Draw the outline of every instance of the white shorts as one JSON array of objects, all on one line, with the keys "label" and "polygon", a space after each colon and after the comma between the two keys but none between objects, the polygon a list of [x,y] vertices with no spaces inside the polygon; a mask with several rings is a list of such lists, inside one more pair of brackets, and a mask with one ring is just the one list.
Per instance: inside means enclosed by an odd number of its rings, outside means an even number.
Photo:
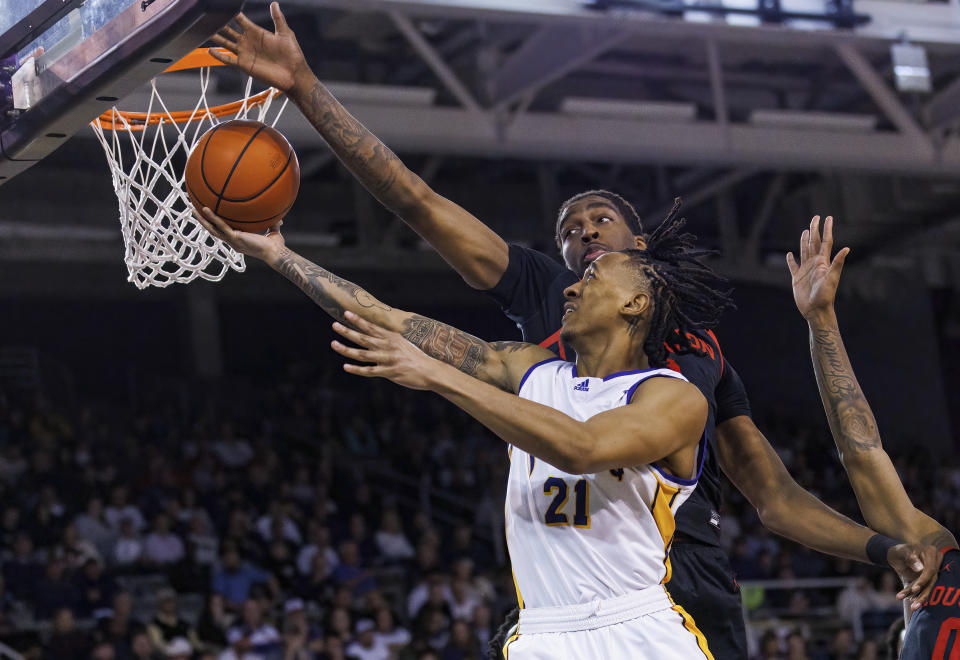
[{"label": "white shorts", "polygon": [[705,639],[690,616],[680,606],[675,605],[663,586],[657,586],[608,600],[561,607],[528,608],[521,610],[519,623],[502,650],[505,660],[676,660],[713,660]]}]

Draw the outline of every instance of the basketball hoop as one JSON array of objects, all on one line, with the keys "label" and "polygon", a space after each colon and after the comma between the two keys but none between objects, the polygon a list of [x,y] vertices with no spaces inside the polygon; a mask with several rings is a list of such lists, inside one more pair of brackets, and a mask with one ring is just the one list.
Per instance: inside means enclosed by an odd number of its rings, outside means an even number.
[{"label": "basketball hoop", "polygon": [[[140,289],[150,286],[165,287],[172,283],[186,283],[198,278],[219,282],[231,268],[239,272],[245,270],[244,257],[210,234],[193,218],[193,209],[184,187],[183,163],[200,136],[222,120],[250,118],[275,126],[288,102],[285,97],[270,122],[268,117],[272,103],[282,93],[273,87],[252,95],[252,78],[248,78],[243,97],[235,102],[212,106],[206,101],[211,67],[223,65],[204,49],[196,49],[183,59],[168,67],[163,74],[197,69],[200,80],[200,96],[192,110],[170,111],[157,90],[156,79],[151,80],[151,95],[146,112],[121,111],[114,107],[90,123],[105,152],[119,204],[120,219],[125,248],[124,259],[128,269],[128,280]],[[121,139],[120,133],[125,133],[129,139]]]}]

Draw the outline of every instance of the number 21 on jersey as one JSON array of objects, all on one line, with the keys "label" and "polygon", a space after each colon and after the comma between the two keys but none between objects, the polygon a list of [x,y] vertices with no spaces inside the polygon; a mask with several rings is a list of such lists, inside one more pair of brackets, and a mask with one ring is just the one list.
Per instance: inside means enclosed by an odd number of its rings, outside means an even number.
[{"label": "number 21 on jersey", "polygon": [[[567,513],[562,512],[567,504],[569,488],[568,484],[564,479],[557,477],[549,477],[544,481],[543,493],[548,496],[553,494],[553,499],[548,507],[544,517],[545,524],[549,526],[562,526],[570,524]],[[582,478],[574,482],[573,489],[575,496],[573,519],[573,527],[584,528],[590,528],[589,503],[589,484],[586,479]]]}]

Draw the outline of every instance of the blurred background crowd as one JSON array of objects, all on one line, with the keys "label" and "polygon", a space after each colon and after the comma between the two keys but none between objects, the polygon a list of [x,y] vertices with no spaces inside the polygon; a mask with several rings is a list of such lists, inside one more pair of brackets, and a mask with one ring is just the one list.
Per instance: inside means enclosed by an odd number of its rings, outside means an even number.
[{"label": "blurred background crowd", "polygon": [[[30,657],[115,659],[134,658],[464,660],[486,657],[486,646],[516,599],[505,551],[502,511],[507,461],[503,443],[438,397],[301,365],[291,365],[267,386],[208,389],[182,382],[160,381],[142,387],[139,405],[84,396],[77,405],[59,407],[35,391],[0,393],[0,559],[0,641]],[[896,577],[891,572],[828,558],[769,534],[738,492],[728,492],[722,519],[723,540],[740,583],[757,659],[866,660],[885,657],[883,635],[899,614]],[[762,416],[757,419],[798,481],[835,508],[856,518],[856,504],[823,425]],[[918,455],[897,458],[898,469],[917,504],[956,530],[960,468]]]}]

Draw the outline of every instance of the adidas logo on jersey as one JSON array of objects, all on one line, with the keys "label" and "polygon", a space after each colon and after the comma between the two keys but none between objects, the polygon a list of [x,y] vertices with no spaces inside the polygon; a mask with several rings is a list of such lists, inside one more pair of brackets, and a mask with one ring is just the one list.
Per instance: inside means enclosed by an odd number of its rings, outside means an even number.
[{"label": "adidas logo on jersey", "polygon": [[589,391],[589,379],[588,379],[574,386],[574,391],[580,391],[585,392]]}]

